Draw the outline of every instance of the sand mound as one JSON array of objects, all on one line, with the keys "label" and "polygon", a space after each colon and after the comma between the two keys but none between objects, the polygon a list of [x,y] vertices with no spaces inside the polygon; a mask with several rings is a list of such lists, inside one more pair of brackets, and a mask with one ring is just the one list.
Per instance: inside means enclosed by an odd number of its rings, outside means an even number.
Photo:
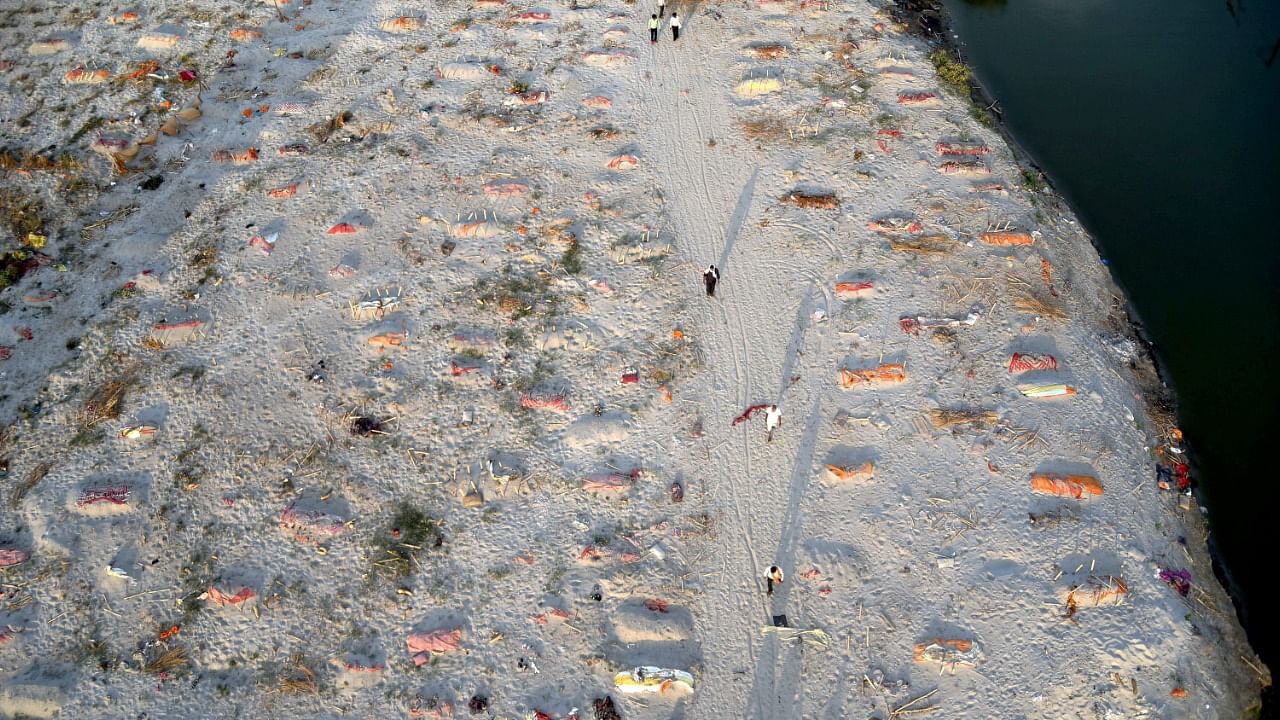
[{"label": "sand mound", "polygon": [[421,28],[422,23],[419,18],[412,16],[398,16],[382,21],[379,25],[379,29],[385,32],[392,33],[406,33],[415,31]]},{"label": "sand mound", "polygon": [[127,483],[93,485],[71,493],[67,501],[67,508],[74,513],[89,517],[105,517],[130,513],[136,509],[139,497],[139,489],[135,482]]},{"label": "sand mound", "polygon": [[621,606],[614,614],[611,620],[613,637],[616,641],[626,643],[683,641],[693,639],[693,622],[691,614],[684,608],[667,606],[663,612],[656,612],[641,604]]},{"label": "sand mound", "polygon": [[71,49],[73,45],[70,41],[64,38],[53,37],[33,42],[28,48],[28,54],[35,56],[51,55],[66,51]]},{"label": "sand mound", "polygon": [[630,416],[619,414],[608,414],[601,416],[582,416],[569,425],[564,432],[564,442],[572,448],[581,448],[622,442],[629,436],[632,422]]},{"label": "sand mound", "polygon": [[452,62],[443,64],[436,70],[437,77],[441,79],[475,81],[486,79],[492,74],[489,66],[476,62]]},{"label": "sand mound", "polygon": [[155,52],[156,51],[170,50],[178,46],[182,39],[180,35],[174,33],[156,32],[144,34],[137,42],[137,46],[142,49]]},{"label": "sand mound", "polygon": [[496,222],[492,220],[472,220],[453,223],[449,227],[449,236],[463,238],[490,238],[495,237],[502,233],[502,227]]},{"label": "sand mound", "polygon": [[630,63],[634,61],[635,57],[634,53],[624,50],[596,50],[594,51],[588,51],[583,54],[583,61],[586,65],[594,67],[609,67],[622,65]]},{"label": "sand mound", "polygon": [[868,461],[860,464],[853,465],[827,464],[823,473],[823,478],[826,482],[837,485],[850,484],[860,484],[869,482],[874,479],[875,469],[872,462]]},{"label": "sand mound", "polygon": [[61,688],[51,685],[20,683],[13,683],[0,687],[0,715],[7,717],[52,718],[58,715],[65,700],[65,693]]}]

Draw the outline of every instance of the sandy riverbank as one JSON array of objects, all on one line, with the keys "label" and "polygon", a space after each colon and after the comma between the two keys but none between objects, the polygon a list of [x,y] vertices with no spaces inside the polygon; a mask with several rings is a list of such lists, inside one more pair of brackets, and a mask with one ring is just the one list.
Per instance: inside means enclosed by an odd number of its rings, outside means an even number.
[{"label": "sandy riverbank", "polygon": [[[946,717],[1238,717],[1258,694],[1253,658],[1200,549],[1201,522],[1155,485],[1155,453],[1170,429],[1148,414],[1125,355],[1135,352],[1118,294],[1074,219],[1044,211],[1022,187],[1009,151],[936,81],[924,47],[870,5],[780,2],[683,6],[684,37],[647,43],[643,6],[370,3],[35,8],[5,15],[6,207],[37,197],[40,227],[11,226],[26,242],[0,323],[8,467],[0,545],[15,563],[0,571],[0,713],[41,716],[364,715],[512,717],[607,717],[606,696],[623,718],[879,716],[929,707]],[[690,670],[695,689],[624,696],[613,675],[640,664]],[[785,424],[767,443],[761,418],[731,427],[734,416],[755,403],[779,403]],[[724,274],[716,299],[703,297],[698,270],[713,261]],[[1156,573],[1186,569],[1193,581],[1185,599]],[[53,167],[25,155],[53,145],[72,160]],[[768,597],[762,575],[775,563],[788,580]],[[1075,395],[1030,397],[1059,384]],[[791,630],[765,630],[781,614]]]}]

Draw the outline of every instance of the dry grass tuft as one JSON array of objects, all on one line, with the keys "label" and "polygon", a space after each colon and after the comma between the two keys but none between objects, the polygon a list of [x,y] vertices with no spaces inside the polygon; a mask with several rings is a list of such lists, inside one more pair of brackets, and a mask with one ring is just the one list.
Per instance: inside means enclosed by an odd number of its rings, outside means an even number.
[{"label": "dry grass tuft", "polygon": [[148,673],[155,674],[170,672],[187,665],[189,661],[185,647],[179,646],[167,650],[145,663],[143,670]]},{"label": "dry grass tuft", "polygon": [[1044,318],[1054,320],[1062,320],[1068,317],[1066,312],[1058,303],[1047,300],[1028,290],[1024,289],[1015,293],[1012,304],[1015,309]]},{"label": "dry grass tuft", "polygon": [[811,192],[800,191],[796,190],[789,193],[781,198],[781,202],[794,205],[806,209],[839,209],[839,201],[835,193]]},{"label": "dry grass tuft", "polygon": [[0,192],[0,224],[11,232],[18,239],[26,238],[28,234],[41,231],[45,227],[44,208],[39,199],[28,196],[15,190],[6,188]]},{"label": "dry grass tuft", "polygon": [[401,502],[390,524],[375,540],[376,547],[382,551],[382,557],[374,561],[375,569],[392,573],[395,577],[406,577],[423,567],[416,557],[425,550],[443,547],[444,536],[437,521],[410,504]]},{"label": "dry grass tuft", "polygon": [[929,412],[931,422],[936,429],[947,429],[969,424],[981,426],[990,426],[997,422],[998,416],[994,411],[938,408]]},{"label": "dry grass tuft", "polygon": [[84,427],[91,428],[104,421],[115,419],[120,415],[124,398],[128,391],[136,385],[137,377],[135,372],[130,371],[116,379],[107,382],[92,392],[86,399],[81,409],[80,416],[81,423]]},{"label": "dry grass tuft", "polygon": [[554,309],[556,298],[550,283],[550,276],[545,273],[529,273],[513,272],[508,268],[502,271],[497,278],[487,278],[477,282],[477,303],[488,308],[494,308],[515,321],[529,316],[541,310],[549,312]]},{"label": "dry grass tuft", "polygon": [[751,46],[746,50],[757,58],[771,60],[788,57],[788,48],[780,44],[762,44]]},{"label": "dry grass tuft", "polygon": [[281,676],[278,682],[278,691],[284,694],[297,694],[308,693],[318,695],[319,691],[315,672],[306,665],[304,658],[301,654],[296,654],[290,658],[291,669]]},{"label": "dry grass tuft", "polygon": [[778,118],[767,117],[756,119],[739,119],[737,123],[744,136],[750,139],[773,141],[789,140],[791,136],[788,124]]},{"label": "dry grass tuft", "polygon": [[17,156],[7,149],[0,151],[0,170],[25,172],[38,171],[56,173],[68,173],[78,171],[82,165],[70,154],[64,154],[55,158],[24,152]]},{"label": "dry grass tuft", "polygon": [[343,111],[332,117],[328,121],[314,124],[308,127],[307,131],[321,143],[327,142],[333,133],[340,129],[344,128],[355,116],[349,111]]},{"label": "dry grass tuft", "polygon": [[622,134],[618,129],[605,125],[592,128],[589,132],[592,137],[597,140],[612,140],[620,138]]},{"label": "dry grass tuft", "polygon": [[10,507],[16,509],[25,495],[41,481],[48,473],[52,469],[53,464],[49,462],[44,462],[33,467],[24,480],[15,484],[10,496]]},{"label": "dry grass tuft", "polygon": [[959,242],[945,235],[923,235],[918,237],[892,240],[890,244],[891,249],[898,252],[907,252],[922,255],[941,255],[953,253],[958,246]]},{"label": "dry grass tuft", "polygon": [[977,277],[968,277],[957,275],[953,270],[948,270],[943,287],[948,297],[948,301],[957,306],[972,305],[975,301],[988,305],[993,305],[995,300],[994,294],[995,290],[989,278]]},{"label": "dry grass tuft", "polygon": [[0,456],[4,455],[10,450],[17,435],[14,423],[11,423],[0,429]]},{"label": "dry grass tuft", "polygon": [[[810,142],[820,142],[829,135],[830,128],[820,113],[804,110],[778,116],[755,114],[735,119],[735,123],[744,137],[760,142],[792,144]],[[861,151],[856,151],[854,160],[862,159]]]}]

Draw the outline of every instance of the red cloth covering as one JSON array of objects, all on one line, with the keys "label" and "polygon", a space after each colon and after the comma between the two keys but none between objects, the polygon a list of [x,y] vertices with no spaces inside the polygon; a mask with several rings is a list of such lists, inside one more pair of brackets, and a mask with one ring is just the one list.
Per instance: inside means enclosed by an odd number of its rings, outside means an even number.
[{"label": "red cloth covering", "polygon": [[768,404],[758,404],[749,407],[739,416],[732,421],[731,426],[735,426],[750,419],[754,413],[764,410],[771,406]]}]

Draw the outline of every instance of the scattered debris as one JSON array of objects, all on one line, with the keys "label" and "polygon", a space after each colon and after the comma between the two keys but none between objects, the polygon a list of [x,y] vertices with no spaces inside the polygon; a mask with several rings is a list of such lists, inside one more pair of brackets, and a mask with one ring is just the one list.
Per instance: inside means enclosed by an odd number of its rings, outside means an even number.
[{"label": "scattered debris", "polygon": [[1066,618],[1073,618],[1080,607],[1096,607],[1122,604],[1128,592],[1127,585],[1121,578],[1107,575],[1098,576],[1090,575],[1081,582],[1071,584],[1065,594]]},{"label": "scattered debris", "polygon": [[914,648],[914,661],[940,664],[945,669],[955,670],[958,666],[975,667],[981,659],[981,651],[979,646],[971,640],[955,638],[947,639],[938,638],[917,644]]}]

